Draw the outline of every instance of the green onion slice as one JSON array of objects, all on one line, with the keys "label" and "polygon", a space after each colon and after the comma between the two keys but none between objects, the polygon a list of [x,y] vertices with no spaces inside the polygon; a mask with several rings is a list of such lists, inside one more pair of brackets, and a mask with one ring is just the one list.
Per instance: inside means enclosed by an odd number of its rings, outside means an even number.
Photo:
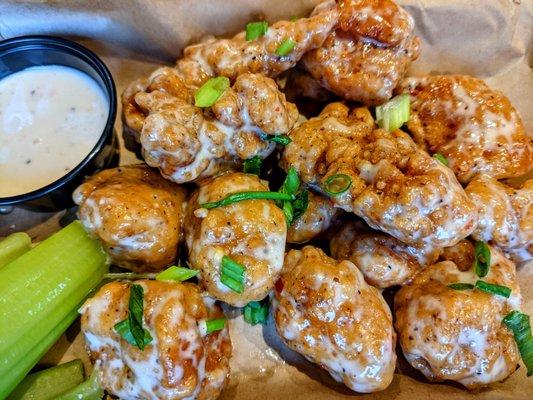
[{"label": "green onion slice", "polygon": [[448,167],[449,165],[449,163],[446,157],[440,153],[436,153],[432,156],[445,166]]},{"label": "green onion slice", "polygon": [[285,179],[279,191],[281,193],[292,195],[295,195],[298,190],[300,186],[300,180],[297,172],[295,168],[291,166],[288,171]]},{"label": "green onion slice", "polygon": [[294,220],[294,214],[292,202],[286,201],[282,203],[282,210],[285,216],[287,227],[290,227]]},{"label": "green onion slice", "polygon": [[257,155],[253,157],[244,161],[243,172],[258,175],[260,175],[261,172],[262,160],[260,156]]},{"label": "green onion slice", "polygon": [[156,275],[155,279],[161,281],[178,281],[180,282],[185,281],[197,275],[198,275],[199,271],[197,270],[176,266],[171,266],[163,271]]},{"label": "green onion slice", "polygon": [[221,264],[221,270],[220,279],[223,284],[228,287],[235,292],[242,293],[244,289],[245,267],[239,263],[227,256],[223,256]]},{"label": "green onion slice", "polygon": [[260,136],[262,140],[264,140],[272,142],[283,146],[287,146],[288,144],[292,142],[292,141],[289,136],[285,135],[277,135],[261,134]]},{"label": "green onion slice", "polygon": [[481,241],[477,241],[475,245],[475,255],[474,268],[476,275],[480,277],[484,277],[488,274],[489,268],[491,261],[491,254],[490,249],[486,243]]},{"label": "green onion slice", "polygon": [[473,289],[474,287],[474,285],[466,283],[462,283],[458,282],[460,283],[454,283],[447,286],[455,290],[464,290]]},{"label": "green onion slice", "polygon": [[513,311],[504,318],[502,322],[512,331],[520,353],[527,370],[527,376],[533,375],[533,339],[529,316],[518,311]]},{"label": "green onion slice", "polygon": [[486,282],[481,280],[477,280],[475,286],[475,288],[485,292],[488,293],[497,295],[502,296],[506,298],[509,298],[511,294],[511,289],[505,286],[503,286]]},{"label": "green onion slice", "polygon": [[302,17],[296,16],[291,16],[289,20],[292,22],[294,22],[300,19]]},{"label": "green onion slice", "polygon": [[236,280],[232,278],[225,274],[221,274],[220,279],[222,283],[233,291],[237,293],[243,293],[244,289],[244,287],[243,283]]},{"label": "green onion slice", "polygon": [[129,315],[127,319],[116,324],[114,327],[117,332],[122,337],[131,344],[137,346],[140,350],[144,350],[145,346],[153,340],[149,332],[143,328],[143,286],[136,284],[132,284],[130,288],[129,309]]},{"label": "green onion slice", "polygon": [[212,78],[205,82],[199,90],[197,90],[194,96],[195,100],[195,106],[200,107],[210,107],[215,103],[230,86],[230,80],[226,77],[221,76],[219,77]]},{"label": "green onion slice", "polygon": [[309,194],[308,190],[303,190],[296,195],[296,199],[292,202],[293,212],[293,221],[298,219],[299,218],[304,214],[307,209],[309,202]]},{"label": "green onion slice", "polygon": [[388,131],[392,132],[400,128],[405,123],[409,121],[410,115],[410,99],[408,94],[404,93],[393,98],[383,105],[376,107],[376,118],[379,127]]},{"label": "green onion slice", "polygon": [[225,326],[227,319],[225,318],[216,318],[218,319],[205,320],[201,320],[198,324],[200,332],[203,336],[210,334],[214,332],[222,330]]},{"label": "green onion slice", "polygon": [[335,196],[341,194],[347,191],[351,187],[352,183],[352,179],[348,175],[344,174],[335,174],[327,178],[324,184],[323,189],[328,195]]},{"label": "green onion slice", "polygon": [[256,22],[248,23],[246,26],[246,40],[249,41],[254,40],[266,34],[266,33],[268,29],[268,22],[264,21],[259,21],[261,22]]},{"label": "green onion slice", "polygon": [[211,209],[215,208],[229,205],[241,201],[262,199],[273,200],[290,201],[294,199],[294,196],[292,195],[277,192],[263,191],[249,191],[245,192],[240,192],[232,194],[218,201],[200,204],[201,208]]},{"label": "green onion slice", "polygon": [[247,304],[244,308],[243,314],[244,316],[244,320],[248,323],[252,325],[261,324],[266,324],[268,315],[268,301],[264,300],[260,302],[258,301],[254,301]]},{"label": "green onion slice", "polygon": [[292,52],[294,50],[296,43],[295,41],[289,38],[283,41],[277,48],[275,52],[276,55],[281,56],[286,56]]}]

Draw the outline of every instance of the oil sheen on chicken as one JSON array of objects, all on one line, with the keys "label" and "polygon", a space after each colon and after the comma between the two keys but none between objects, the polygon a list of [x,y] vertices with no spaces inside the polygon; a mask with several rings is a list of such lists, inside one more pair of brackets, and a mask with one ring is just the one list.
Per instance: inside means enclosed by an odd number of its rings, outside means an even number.
[{"label": "oil sheen on chicken", "polygon": [[273,310],[277,331],[285,343],[291,348],[328,371],[332,377],[344,384],[354,391],[366,393],[385,389],[392,381],[396,360],[395,349],[396,335],[393,329],[391,311],[379,291],[366,283],[360,271],[349,261],[336,261],[328,257],[319,249],[307,245],[301,250],[292,250],[287,254],[282,275],[276,286]]},{"label": "oil sheen on chicken", "polygon": [[[491,247],[491,263],[489,273],[483,280],[487,282],[509,287],[512,291],[509,299],[475,289],[457,290],[447,286],[457,282],[474,284],[478,278],[469,264],[458,266],[453,261],[443,261],[425,269],[417,275],[412,282],[400,289],[395,298],[395,326],[399,336],[399,343],[407,360],[430,380],[436,381],[453,380],[472,390],[504,379],[516,370],[520,356],[512,332],[502,323],[502,319],[512,310],[520,309],[521,297],[514,264],[495,248]],[[464,255],[461,259],[468,260]]]},{"label": "oil sheen on chicken", "polygon": [[320,191],[329,177],[339,174],[347,175],[352,181],[350,188],[343,193],[332,197],[336,206],[362,217],[371,227],[385,232],[405,243],[435,247],[451,246],[470,234],[475,227],[476,211],[474,204],[465,193],[451,170],[419,148],[408,135],[400,130],[391,133],[377,128],[368,109],[360,108],[352,110],[340,103],[332,103],[325,108],[320,115],[305,122],[290,132],[292,142],[285,147],[281,163],[283,168],[295,167],[302,180]]},{"label": "oil sheen on chicken", "polygon": [[385,288],[406,283],[425,266],[433,264],[439,258],[440,250],[429,247],[408,245],[389,235],[368,229],[363,223],[355,222],[348,222],[331,238],[330,247],[332,257],[338,260],[350,260],[360,269],[368,283],[379,288]]},{"label": "oil sheen on chicken", "polygon": [[[201,204],[220,200],[233,193],[245,191],[269,191],[267,184],[254,175],[241,173],[226,173],[202,184],[189,201],[184,222],[186,239],[191,267],[200,270],[199,279],[211,296],[241,308],[249,302],[263,299],[273,287],[279,276],[283,263],[287,230],[285,216],[272,200],[250,200],[234,203],[227,206],[210,209],[201,208]],[[242,293],[238,293],[221,283],[221,263],[224,256],[229,257],[245,267],[244,289]]]},{"label": "oil sheen on chicken", "polygon": [[516,189],[499,182],[495,179],[485,175],[477,175],[464,190],[473,200],[479,210],[479,221],[472,235],[475,239],[492,243],[507,253],[517,262],[524,262],[533,259],[533,179],[528,180],[522,184],[521,188]]},{"label": "oil sheen on chicken", "polygon": [[211,298],[204,297],[196,285],[147,280],[133,282],[142,286],[144,291],[143,327],[149,331],[152,341],[142,350],[122,338],[114,329],[114,325],[128,317],[128,303],[131,284],[126,282],[113,282],[105,285],[81,307],[81,328],[88,353],[98,369],[103,387],[107,392],[122,399],[149,400],[171,400],[184,399],[213,400],[218,397],[229,375],[229,360],[232,348],[227,326],[221,330],[206,334],[198,327],[201,321],[223,317],[222,311]]},{"label": "oil sheen on chicken", "polygon": [[476,173],[484,173],[497,179],[515,177],[525,174],[532,167],[533,149],[533,137],[526,132],[520,116],[507,98],[501,92],[491,89],[481,80],[470,76],[458,75],[432,76],[418,78],[410,78],[403,81],[398,88],[398,92],[408,92],[411,96],[412,115],[407,125],[417,143],[432,154],[438,152],[444,155],[461,183],[468,183]]},{"label": "oil sheen on chicken", "polygon": [[100,239],[114,264],[137,272],[158,271],[172,263],[176,257],[179,242],[182,236],[182,222],[186,197],[186,191],[178,186],[162,178],[157,172],[144,165],[118,167],[103,171],[91,177],[74,191],[73,196],[74,202],[79,205],[78,216],[84,227],[90,234]]}]

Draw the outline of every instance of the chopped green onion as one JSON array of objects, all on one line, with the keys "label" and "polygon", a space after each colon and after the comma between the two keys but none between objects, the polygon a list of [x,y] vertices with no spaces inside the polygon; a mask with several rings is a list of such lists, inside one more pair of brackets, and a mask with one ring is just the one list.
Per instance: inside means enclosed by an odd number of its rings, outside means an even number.
[{"label": "chopped green onion", "polygon": [[285,216],[287,227],[290,227],[294,220],[294,216],[293,207],[292,203],[289,201],[285,201],[283,202],[282,203],[282,210]]},{"label": "chopped green onion", "polygon": [[348,175],[344,174],[335,174],[327,178],[324,184],[323,189],[328,195],[335,196],[341,194],[347,191],[351,187],[352,183],[352,179]]},{"label": "chopped green onion", "polygon": [[108,273],[104,274],[104,279],[117,280],[125,279],[126,280],[149,279],[155,279],[156,275],[157,274],[151,273],[143,273],[125,272],[122,272],[118,273]]},{"label": "chopped green onion", "polygon": [[201,334],[204,336],[223,329],[225,327],[227,319],[223,317],[221,318],[214,319],[208,320],[203,320],[199,321],[198,326]]},{"label": "chopped green onion", "polygon": [[120,336],[133,345],[137,346],[140,350],[144,350],[145,346],[153,340],[149,332],[143,328],[143,297],[144,291],[142,286],[137,284],[132,284],[130,288],[129,309],[129,314],[127,319],[115,324],[114,328]]},{"label": "chopped green onion", "polygon": [[300,180],[297,172],[295,168],[291,166],[288,171],[285,179],[279,191],[279,192],[291,195],[295,195],[298,190],[300,186]]},{"label": "chopped green onion", "polygon": [[292,52],[295,47],[296,43],[295,41],[289,38],[283,41],[277,48],[275,52],[276,55],[281,56],[286,56]]},{"label": "chopped green onion", "polygon": [[285,135],[277,135],[261,134],[260,136],[262,140],[264,140],[272,142],[283,146],[287,146],[288,144],[292,142],[292,141],[289,136]]},{"label": "chopped green onion", "polygon": [[260,156],[257,155],[253,157],[244,161],[244,163],[243,172],[258,175],[260,175],[261,172],[262,160]]},{"label": "chopped green onion", "polygon": [[238,293],[242,293],[244,289],[245,267],[239,263],[227,256],[223,256],[221,266],[221,270],[220,279],[223,284]]},{"label": "chopped green onion", "polygon": [[268,301],[254,301],[247,304],[244,308],[243,314],[244,316],[244,320],[248,323],[252,325],[261,324],[266,324],[268,315]]},{"label": "chopped green onion", "polygon": [[296,16],[291,16],[290,19],[291,22],[294,22],[300,19],[302,17]]},{"label": "chopped green onion", "polygon": [[510,313],[501,321],[512,331],[520,353],[527,370],[527,376],[533,375],[533,339],[529,316],[520,312],[515,310]]},{"label": "chopped green onion", "polygon": [[294,199],[294,196],[292,195],[277,192],[263,191],[250,191],[248,192],[240,192],[232,194],[218,201],[200,204],[200,207],[203,208],[210,209],[229,205],[237,202],[249,200],[266,199],[273,200],[290,201]]},{"label": "chopped green onion", "polygon": [[296,195],[296,199],[292,202],[293,212],[293,221],[298,219],[299,218],[304,214],[307,209],[309,202],[309,194],[308,190],[303,190]]},{"label": "chopped green onion", "polygon": [[466,283],[454,283],[447,286],[455,290],[464,290],[473,289],[474,287],[474,285]]},{"label": "chopped green onion", "polygon": [[475,286],[475,288],[488,293],[497,295],[509,298],[511,293],[511,289],[505,286],[503,286],[486,282],[481,280],[477,280]]},{"label": "chopped green onion", "polygon": [[474,267],[476,275],[480,277],[484,277],[488,274],[489,268],[491,261],[491,254],[490,249],[486,243],[481,241],[477,241],[475,245],[475,256]]},{"label": "chopped green onion", "polygon": [[246,26],[246,40],[249,41],[254,40],[266,34],[266,33],[268,29],[268,22],[264,21],[260,21],[262,22],[256,22],[248,23]]},{"label": "chopped green onion", "polygon": [[163,271],[156,275],[155,279],[161,281],[178,281],[180,282],[185,281],[197,275],[200,271],[192,269],[176,266],[171,266]]},{"label": "chopped green onion", "polygon": [[205,82],[199,90],[197,90],[194,96],[195,100],[195,106],[200,107],[211,107],[222,95],[230,86],[230,82],[228,78],[220,76],[221,77],[212,78]]},{"label": "chopped green onion", "polygon": [[449,163],[446,157],[440,153],[435,153],[434,155],[433,153],[433,158],[437,159],[437,160],[445,166],[448,167],[449,165]]},{"label": "chopped green onion", "polygon": [[388,131],[392,132],[400,128],[405,123],[409,121],[410,115],[410,99],[408,94],[402,94],[393,98],[383,105],[376,107],[376,118],[379,127]]}]

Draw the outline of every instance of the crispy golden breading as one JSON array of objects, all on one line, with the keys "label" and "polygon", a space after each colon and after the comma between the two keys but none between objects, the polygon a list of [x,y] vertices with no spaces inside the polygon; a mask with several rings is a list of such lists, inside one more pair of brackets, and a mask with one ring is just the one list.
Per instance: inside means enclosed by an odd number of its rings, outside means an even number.
[{"label": "crispy golden breading", "polygon": [[383,103],[391,98],[394,89],[404,75],[409,64],[419,56],[419,40],[414,34],[414,21],[408,13],[392,1],[388,0],[340,0],[337,5],[330,1],[332,10],[336,7],[340,10],[339,21],[335,30],[330,33],[322,46],[306,53],[302,60],[304,66],[321,85],[347,100],[357,101],[367,105],[375,105]]},{"label": "crispy golden breading", "polygon": [[[273,287],[280,274],[283,263],[287,230],[285,216],[272,200],[251,200],[239,202],[226,206],[208,210],[200,208],[203,203],[217,201],[233,193],[245,191],[268,191],[268,186],[255,175],[240,173],[226,173],[202,184],[189,201],[184,222],[186,239],[191,267],[200,270],[199,279],[211,296],[241,308],[249,302],[263,299]],[[235,292],[221,282],[221,265],[223,256],[227,256],[245,267],[244,293]]]},{"label": "crispy golden breading", "polygon": [[291,348],[328,371],[337,380],[342,382],[354,391],[366,393],[385,389],[392,381],[396,360],[395,347],[396,337],[392,324],[392,316],[389,308],[379,291],[366,283],[360,271],[349,261],[338,262],[328,257],[320,250],[311,246],[307,246],[300,250],[290,250],[286,257],[282,275],[276,286],[273,310],[277,331],[285,343]]},{"label": "crispy golden breading", "polygon": [[477,175],[464,190],[472,198],[479,210],[479,221],[472,235],[477,240],[489,242],[510,254],[513,259],[519,262],[527,261],[533,258],[533,179],[528,180],[518,189],[513,188],[497,181],[497,180],[486,175]]},{"label": "crispy golden breading", "polygon": [[296,219],[289,228],[287,234],[287,243],[304,243],[309,241],[330,227],[334,218],[338,215],[341,210],[335,208],[333,202],[327,197],[316,194],[310,191],[308,207],[304,213],[300,218]]},{"label": "crispy golden breading", "polygon": [[228,326],[207,335],[199,330],[198,322],[223,317],[222,310],[211,299],[203,297],[196,285],[146,280],[133,282],[143,287],[144,292],[143,327],[152,335],[152,341],[142,350],[122,338],[114,329],[114,325],[128,318],[128,305],[131,283],[113,282],[105,285],[81,307],[81,329],[85,339],[86,349],[99,372],[103,388],[110,394],[125,399],[169,400],[186,399],[213,400],[218,397],[229,375],[229,360],[232,350]]},{"label": "crispy golden breading", "polygon": [[506,286],[513,290],[509,299],[475,289],[457,290],[447,286],[457,282],[474,284],[478,278],[472,268],[463,272],[451,261],[440,262],[423,270],[407,285],[400,289],[395,298],[395,325],[399,338],[399,342],[405,356],[410,363],[432,381],[452,380],[460,383],[470,389],[481,387],[504,379],[516,370],[520,357],[512,332],[502,323],[502,319],[512,310],[520,308],[521,298],[514,264],[496,249],[492,247],[489,274],[482,279],[487,282]]},{"label": "crispy golden breading", "polygon": [[172,263],[176,259],[178,244],[182,235],[182,223],[186,193],[184,189],[164,179],[155,171],[144,165],[137,165],[105,170],[91,177],[74,191],[73,196],[75,203],[79,205],[78,216],[84,227],[90,234],[100,239],[114,264],[137,272],[158,271]]},{"label": "crispy golden breading", "polygon": [[475,174],[482,173],[498,179],[523,175],[532,167],[533,151],[533,137],[526,133],[520,116],[507,98],[501,92],[491,89],[481,80],[470,76],[460,75],[449,76],[431,76],[419,78],[410,78],[403,81],[398,88],[398,92],[409,92],[411,96],[411,118],[407,125],[417,143],[431,153],[439,152],[445,156],[460,182],[468,183]]},{"label": "crispy golden breading", "polygon": [[[275,148],[274,144],[261,139],[261,135],[266,134],[277,135],[287,133],[294,125],[298,118],[298,112],[295,105],[287,101],[273,80],[258,74],[243,74],[238,77],[232,87],[224,92],[213,106],[205,110],[195,107],[192,94],[179,77],[172,75],[172,79],[168,78],[165,82],[173,81],[172,90],[162,89],[160,84],[156,90],[137,93],[134,98],[137,109],[145,116],[140,134],[140,140],[145,161],[151,166],[158,167],[165,178],[180,183],[192,181],[211,176],[223,170],[238,166],[244,160],[257,155],[263,158],[269,155]],[[158,75],[154,73],[156,77],[165,76],[164,72]],[[173,93],[179,85],[179,94]]]},{"label": "crispy golden breading", "polygon": [[379,288],[385,288],[406,283],[419,271],[424,267],[433,264],[438,258],[441,250],[428,247],[408,245],[391,236],[380,232],[372,231],[359,222],[348,222],[331,238],[330,247],[332,257],[338,260],[348,260],[354,263],[360,270],[369,284]]},{"label": "crispy golden breading", "polygon": [[440,247],[451,246],[470,234],[474,229],[476,214],[474,205],[457,181],[451,170],[417,147],[411,138],[400,130],[390,133],[376,127],[369,110],[361,108],[351,111],[342,103],[332,103],[325,108],[320,115],[305,122],[290,132],[291,142],[285,149],[281,162],[283,168],[295,167],[302,180],[316,188],[322,188],[329,177],[338,174],[344,174],[350,177],[352,184],[348,190],[332,198],[336,205],[363,218],[372,228],[381,230],[406,243]]}]

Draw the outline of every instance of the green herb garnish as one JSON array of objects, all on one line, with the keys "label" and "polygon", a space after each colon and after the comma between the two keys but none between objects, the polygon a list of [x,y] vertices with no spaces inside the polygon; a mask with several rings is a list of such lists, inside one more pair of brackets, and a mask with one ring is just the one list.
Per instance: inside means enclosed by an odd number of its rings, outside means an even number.
[{"label": "green herb garnish", "polygon": [[206,107],[210,107],[216,103],[216,102],[229,87],[230,83],[229,78],[221,76],[219,77],[211,78],[201,86],[201,88],[197,90],[194,96],[195,100],[195,106],[204,108]]},{"label": "green herb garnish", "polygon": [[476,275],[480,277],[484,277],[488,274],[489,268],[491,261],[491,256],[490,249],[486,243],[481,241],[477,241],[475,245],[475,255],[474,268]]},{"label": "green herb garnish", "polygon": [[171,266],[163,271],[156,275],[155,279],[161,281],[178,281],[180,282],[185,281],[199,274],[199,270],[191,269],[183,267],[175,266]]},{"label": "green herb garnish", "polygon": [[245,267],[239,263],[227,256],[223,256],[221,264],[221,268],[220,279],[223,284],[231,289],[235,292],[242,293],[244,289]]},{"label": "green herb garnish", "polygon": [[516,342],[522,359],[527,369],[527,376],[533,375],[533,339],[529,316],[518,311],[512,311],[502,321],[513,333],[515,341]]},{"label": "green herb garnish", "polygon": [[283,41],[277,48],[275,52],[276,55],[281,56],[286,56],[291,53],[294,49],[296,45],[295,41],[289,38]]},{"label": "green herb garnish", "polygon": [[229,205],[241,201],[262,199],[273,200],[289,201],[294,199],[294,196],[282,193],[277,192],[263,191],[248,191],[246,192],[240,192],[231,194],[224,198],[218,201],[200,204],[200,207],[203,208],[210,209]]},{"label": "green herb garnish", "polygon": [[440,153],[435,153],[434,155],[433,153],[433,158],[437,159],[437,160],[445,166],[448,167],[449,165],[449,163],[446,157]]},{"label": "green herb garnish", "polygon": [[153,339],[148,331],[143,328],[143,286],[136,284],[132,284],[130,288],[129,309],[129,315],[127,319],[117,323],[114,327],[118,334],[129,343],[136,346],[141,350],[144,350],[145,346],[150,343]]},{"label": "green herb garnish", "polygon": [[464,290],[473,289],[474,287],[474,285],[466,283],[454,283],[447,286],[455,290]]},{"label": "green herb garnish", "polygon": [[264,21],[260,21],[262,22],[256,22],[248,23],[246,26],[246,40],[249,41],[254,40],[266,34],[266,33],[268,29],[268,22]]},{"label": "green herb garnish", "polygon": [[348,175],[344,174],[336,174],[328,177],[324,184],[323,189],[327,194],[332,196],[336,196],[345,192],[351,187],[352,183],[352,179]]},{"label": "green herb garnish", "polygon": [[246,322],[252,325],[261,324],[266,324],[268,315],[268,300],[264,301],[254,301],[249,303],[245,306],[243,311],[244,319]]},{"label": "green herb garnish", "polygon": [[409,121],[410,115],[410,100],[409,95],[404,93],[393,98],[383,105],[376,107],[376,119],[379,127],[388,131],[392,132],[400,128],[405,123]]},{"label": "green herb garnish", "polygon": [[285,135],[277,135],[261,134],[260,136],[262,140],[264,140],[272,142],[280,145],[285,146],[292,142],[292,141],[289,136]]},{"label": "green herb garnish", "polygon": [[509,298],[511,293],[511,289],[505,286],[489,283],[481,280],[477,280],[475,286],[475,288],[485,292],[491,294],[502,296],[506,298]]},{"label": "green herb garnish", "polygon": [[259,176],[261,171],[262,161],[261,157],[257,155],[253,157],[244,161],[243,172],[257,175]]}]

